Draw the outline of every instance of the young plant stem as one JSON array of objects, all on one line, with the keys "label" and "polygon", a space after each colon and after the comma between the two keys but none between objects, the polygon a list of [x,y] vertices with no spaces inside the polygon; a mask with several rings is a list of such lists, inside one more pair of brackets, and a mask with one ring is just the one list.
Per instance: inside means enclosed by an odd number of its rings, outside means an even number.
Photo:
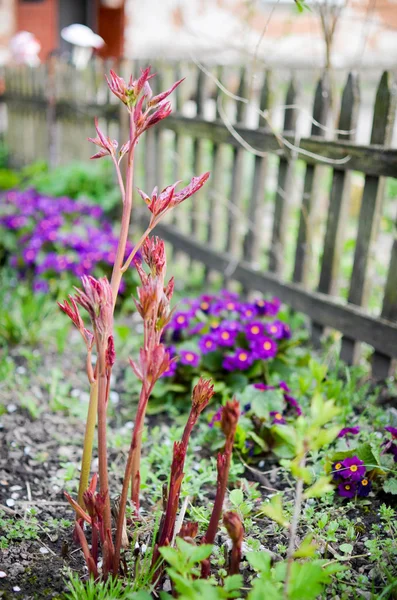
[{"label": "young plant stem", "polygon": [[119,502],[119,507],[116,531],[115,550],[113,568],[113,574],[116,576],[119,570],[120,556],[124,519],[128,495],[129,484],[131,480],[134,466],[136,463],[136,455],[135,451],[138,443],[138,432],[142,433],[143,422],[147,404],[151,390],[147,389],[143,382],[142,386],[132,439],[131,442],[125,471],[122,490]]},{"label": "young plant stem", "polygon": [[113,297],[113,307],[115,307],[120,284],[123,273],[122,269],[123,265],[128,237],[132,208],[133,177],[135,138],[135,127],[132,113],[130,113],[130,145],[127,157],[126,184],[125,191],[123,195],[123,188],[121,188],[123,199],[123,207],[119,240],[111,278],[111,285]]},{"label": "young plant stem", "polygon": [[83,498],[84,493],[88,487],[90,474],[94,436],[97,417],[98,401],[98,383],[95,379],[90,385],[90,397],[87,417],[85,431],[83,451],[81,466],[81,470],[78,495],[78,502],[81,507],[85,509],[85,504]]},{"label": "young plant stem", "polygon": [[107,450],[107,395],[108,386],[107,383],[108,376],[106,372],[106,367],[105,350],[99,346],[98,351],[98,402],[98,464],[100,491],[105,499],[105,506],[103,516],[103,524],[105,535],[107,531],[111,531],[111,516],[108,477]]},{"label": "young plant stem", "polygon": [[[287,565],[285,582],[284,587],[284,594],[287,599],[288,595],[288,590],[295,549],[296,536],[300,518],[303,498],[303,480],[300,476],[296,482],[294,510],[290,528],[289,543],[287,554]],[[306,450],[305,448],[303,456],[299,464],[300,468],[305,468],[306,460]]]}]

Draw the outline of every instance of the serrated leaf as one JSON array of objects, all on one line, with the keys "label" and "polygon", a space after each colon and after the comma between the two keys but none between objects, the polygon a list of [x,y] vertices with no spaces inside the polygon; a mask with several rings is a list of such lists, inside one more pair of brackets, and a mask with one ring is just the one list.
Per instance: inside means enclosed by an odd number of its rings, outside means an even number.
[{"label": "serrated leaf", "polygon": [[237,575],[232,575],[227,577],[224,581],[224,589],[226,592],[230,592],[235,590],[239,590],[243,585],[243,579],[242,575],[236,574]]},{"label": "serrated leaf", "polygon": [[289,527],[289,523],[285,516],[284,516],[282,504],[282,498],[280,494],[276,494],[278,495],[273,496],[268,503],[262,504],[261,509],[262,513],[279,524],[284,527]]},{"label": "serrated leaf", "polygon": [[312,498],[317,498],[321,497],[327,493],[334,490],[334,486],[331,483],[332,476],[323,476],[318,479],[312,486],[305,490],[304,497],[305,499]]},{"label": "serrated leaf", "polygon": [[258,572],[268,574],[270,571],[271,557],[269,553],[261,551],[263,552],[249,552],[246,554],[246,558],[253,569]]},{"label": "serrated leaf", "polygon": [[394,478],[389,478],[384,482],[383,486],[383,490],[387,493],[394,494],[392,495],[397,495],[397,478],[393,477]]},{"label": "serrated leaf", "polygon": [[249,600],[283,600],[284,597],[282,591],[277,588],[275,584],[270,581],[263,578],[259,578],[254,581],[252,588],[249,594]]}]

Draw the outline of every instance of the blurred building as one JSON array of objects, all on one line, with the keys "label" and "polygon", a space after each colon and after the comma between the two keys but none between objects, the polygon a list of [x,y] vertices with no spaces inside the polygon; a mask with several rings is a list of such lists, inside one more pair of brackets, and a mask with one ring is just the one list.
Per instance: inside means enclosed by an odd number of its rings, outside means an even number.
[{"label": "blurred building", "polygon": [[332,45],[332,64],[336,67],[358,68],[363,67],[392,68],[397,66],[397,0],[307,0],[313,10],[298,14],[293,0],[0,0],[0,62],[7,60],[7,46],[10,38],[17,30],[28,30],[35,34],[41,43],[41,60],[55,50],[65,50],[65,43],[60,40],[60,29],[72,23],[81,23],[89,26],[105,40],[106,45],[100,53],[104,56],[187,58],[194,56],[208,62],[236,62],[254,57],[270,66],[307,67],[322,67],[326,60],[326,45],[324,39],[324,11],[338,15]]}]

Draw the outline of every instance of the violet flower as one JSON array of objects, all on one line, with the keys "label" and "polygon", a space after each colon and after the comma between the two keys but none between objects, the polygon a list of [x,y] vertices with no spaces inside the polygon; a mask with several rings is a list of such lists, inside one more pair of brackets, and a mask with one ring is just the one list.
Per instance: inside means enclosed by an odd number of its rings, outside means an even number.
[{"label": "violet flower", "polygon": [[363,461],[356,456],[352,456],[354,457],[349,457],[341,461],[343,467],[340,471],[340,474],[343,479],[348,479],[353,482],[359,481],[365,474],[366,469]]},{"label": "violet flower", "polygon": [[346,437],[350,434],[353,435],[358,435],[360,431],[360,427],[359,426],[356,426],[352,427],[348,427],[342,428],[338,435],[337,434],[337,438],[341,438]]},{"label": "violet flower", "polygon": [[339,484],[338,488],[338,492],[340,496],[349,498],[353,498],[356,494],[357,492],[357,488],[355,483],[351,482],[347,482]]},{"label": "violet flower", "polygon": [[193,367],[197,367],[199,364],[200,360],[200,356],[196,353],[191,351],[185,350],[181,350],[180,353],[180,363],[184,365],[188,365]]}]

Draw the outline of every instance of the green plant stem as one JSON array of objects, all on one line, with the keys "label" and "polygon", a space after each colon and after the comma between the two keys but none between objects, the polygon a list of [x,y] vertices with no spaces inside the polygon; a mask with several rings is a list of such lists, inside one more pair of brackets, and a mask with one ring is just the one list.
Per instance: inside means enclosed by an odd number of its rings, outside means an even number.
[{"label": "green plant stem", "polygon": [[86,423],[81,468],[78,496],[78,502],[81,507],[85,508],[83,497],[84,492],[88,489],[90,473],[94,436],[97,417],[98,401],[98,383],[95,379],[90,385],[90,397]]},{"label": "green plant stem", "polygon": [[[298,478],[296,483],[294,511],[290,527],[289,544],[287,554],[287,565],[285,582],[284,587],[284,597],[288,599],[288,590],[295,549],[296,536],[300,518],[303,496],[303,478]],[[306,450],[299,464],[302,469],[305,467],[306,461]]]},{"label": "green plant stem", "polygon": [[108,388],[107,381],[108,377],[106,371],[105,349],[98,346],[98,365],[99,369],[98,378],[98,464],[100,492],[105,499],[105,505],[103,517],[103,525],[105,536],[107,531],[111,532],[111,516],[108,477],[107,450],[107,420],[106,416],[107,410],[107,392]]}]

